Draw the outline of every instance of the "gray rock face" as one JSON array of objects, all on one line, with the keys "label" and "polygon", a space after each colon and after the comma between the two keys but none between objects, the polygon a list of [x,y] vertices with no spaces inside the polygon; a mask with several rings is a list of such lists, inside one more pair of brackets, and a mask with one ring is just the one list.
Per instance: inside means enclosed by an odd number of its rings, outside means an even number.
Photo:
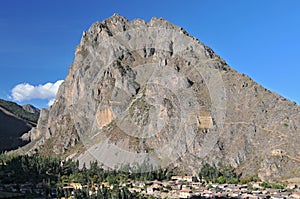
[{"label": "gray rock face", "polygon": [[94,23],[88,31],[84,32],[80,43],[75,52],[75,59],[70,68],[66,79],[59,89],[55,102],[49,111],[42,110],[37,127],[31,131],[31,138],[35,143],[31,150],[37,149],[42,153],[68,154],[73,153],[71,157],[79,159],[81,163],[96,160],[111,168],[125,164],[147,163],[152,166],[171,166],[187,172],[198,172],[202,162],[230,164],[246,176],[257,174],[262,178],[276,180],[300,176],[300,108],[294,103],[260,86],[248,77],[233,70],[209,48],[180,28],[162,19],[154,18],[148,23],[139,19],[131,21],[117,14],[104,21]]},{"label": "gray rock face", "polygon": [[28,112],[31,113],[38,115],[40,114],[40,110],[32,105],[28,104],[26,104],[22,106],[23,109]]}]

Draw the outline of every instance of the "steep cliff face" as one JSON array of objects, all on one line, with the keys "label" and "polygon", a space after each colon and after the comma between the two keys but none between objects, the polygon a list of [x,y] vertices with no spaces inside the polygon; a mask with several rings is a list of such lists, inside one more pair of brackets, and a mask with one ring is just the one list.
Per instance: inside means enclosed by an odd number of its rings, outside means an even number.
[{"label": "steep cliff face", "polygon": [[163,19],[154,18],[148,23],[139,19],[131,21],[117,14],[104,21],[94,23],[87,32],[83,33],[82,39],[75,52],[75,59],[70,68],[65,81],[60,87],[55,102],[49,111],[43,109],[37,126],[30,134],[33,142],[30,151],[37,150],[42,153],[68,154],[72,150],[72,157],[79,159],[81,163],[96,160],[109,167],[114,167],[126,163],[132,164],[145,162],[153,166],[171,166],[189,172],[197,172],[202,162],[230,164],[245,175],[257,174],[263,179],[283,179],[300,175],[300,108],[294,103],[260,86],[248,77],[233,70],[209,48],[180,28]]}]

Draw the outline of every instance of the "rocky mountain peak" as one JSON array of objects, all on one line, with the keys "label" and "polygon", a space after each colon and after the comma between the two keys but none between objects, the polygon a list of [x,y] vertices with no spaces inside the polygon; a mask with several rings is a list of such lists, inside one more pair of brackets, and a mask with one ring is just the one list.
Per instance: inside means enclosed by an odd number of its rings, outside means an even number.
[{"label": "rocky mountain peak", "polygon": [[134,165],[143,163],[153,168],[170,166],[187,173],[197,173],[203,162],[216,165],[229,164],[244,176],[257,175],[264,179],[278,180],[300,175],[300,154],[296,149],[300,149],[299,140],[300,121],[299,108],[294,103],[262,87],[246,76],[232,69],[211,49],[200,42],[181,28],[161,18],[153,18],[148,23],[140,19],[130,21],[116,14],[102,22],[96,22],[82,35],[82,39],[75,52],[75,59],[71,66],[65,81],[60,87],[54,105],[48,110],[42,110],[37,127],[29,133],[33,142],[26,149],[30,153],[37,150],[41,153],[51,153],[69,155],[79,160],[81,164],[96,160],[108,167],[115,168],[125,164]]},{"label": "rocky mountain peak", "polygon": [[26,105],[22,105],[22,107],[25,111],[38,115],[40,114],[40,110],[32,105],[28,104],[24,104]]}]

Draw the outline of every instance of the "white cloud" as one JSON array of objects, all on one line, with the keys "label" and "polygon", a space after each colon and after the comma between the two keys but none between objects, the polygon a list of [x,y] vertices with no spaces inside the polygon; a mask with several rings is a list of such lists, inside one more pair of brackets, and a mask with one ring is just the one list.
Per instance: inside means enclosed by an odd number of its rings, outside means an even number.
[{"label": "white cloud", "polygon": [[16,101],[20,102],[28,100],[37,99],[49,99],[48,105],[53,103],[57,92],[59,87],[63,81],[64,80],[58,80],[58,81],[54,83],[50,83],[50,82],[43,85],[34,86],[27,83],[24,83],[16,85],[12,90],[12,98]]},{"label": "white cloud", "polygon": [[55,98],[52,98],[52,100],[51,98],[47,104],[49,107],[52,106],[55,100]]}]

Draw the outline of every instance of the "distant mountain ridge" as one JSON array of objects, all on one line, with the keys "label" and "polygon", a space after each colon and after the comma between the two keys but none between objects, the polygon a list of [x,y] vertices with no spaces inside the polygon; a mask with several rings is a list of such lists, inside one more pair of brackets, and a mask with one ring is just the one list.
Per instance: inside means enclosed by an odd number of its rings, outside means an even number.
[{"label": "distant mountain ridge", "polygon": [[[8,101],[0,99],[0,152],[7,151],[19,148],[19,147],[23,146],[29,142],[29,138],[21,137],[28,132],[31,128],[36,126],[39,115],[39,110],[31,105],[26,105],[25,109],[21,106],[13,102]],[[34,113],[24,110],[29,107]]]},{"label": "distant mountain ridge", "polygon": [[21,106],[14,102],[4,100],[0,99],[0,106],[18,117],[24,120],[25,120],[36,123],[39,117],[39,109],[31,105],[25,105]]},{"label": "distant mountain ridge", "polygon": [[40,109],[37,108],[32,105],[28,104],[24,104],[26,105],[22,105],[22,108],[26,111],[30,113],[33,113],[35,115],[39,115],[40,113]]},{"label": "distant mountain ridge", "polygon": [[281,180],[300,176],[300,107],[281,96],[264,88],[245,75],[239,73],[233,69],[211,49],[200,42],[181,28],[161,18],[153,18],[148,22],[138,19],[130,21],[116,14],[102,22],[96,22],[83,35],[80,43],[75,50],[75,58],[64,82],[60,87],[55,101],[49,110],[42,110],[37,127],[30,130],[31,144],[24,148],[25,153],[38,153],[66,155],[79,160],[81,164],[96,160],[111,168],[127,162],[131,164],[147,161],[153,165],[170,166],[184,173],[197,173],[203,163],[230,165],[243,176],[257,175],[263,180]]}]

